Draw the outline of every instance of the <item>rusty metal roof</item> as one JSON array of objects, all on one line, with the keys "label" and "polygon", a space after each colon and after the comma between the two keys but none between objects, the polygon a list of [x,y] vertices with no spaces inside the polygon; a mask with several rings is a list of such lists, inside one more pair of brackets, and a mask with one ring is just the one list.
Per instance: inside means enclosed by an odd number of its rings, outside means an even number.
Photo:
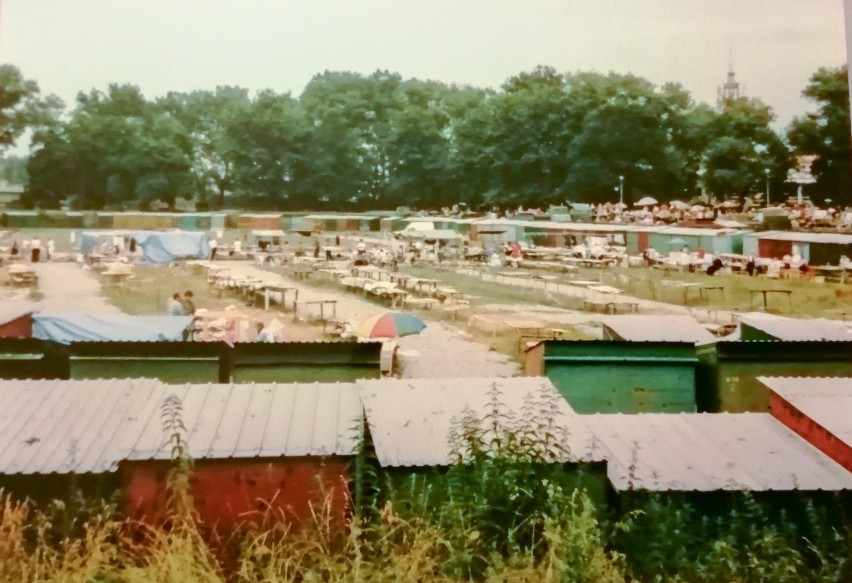
[{"label": "rusty metal roof", "polygon": [[0,381],[0,474],[97,473],[114,471],[121,460],[169,459],[161,411],[164,400],[172,393],[181,399],[189,454],[195,459],[331,455],[351,455],[358,443],[363,417],[356,386],[352,384],[318,384],[166,385],[149,378],[94,381]]},{"label": "rusty metal roof", "polygon": [[625,341],[642,342],[709,342],[715,340],[714,336],[703,326],[692,317],[687,315],[617,315],[600,317],[601,323]]},{"label": "rusty metal roof", "polygon": [[481,420],[496,407],[503,419],[504,426],[519,429],[536,430],[536,416],[543,406],[551,412],[565,454],[559,461],[597,461],[602,458],[593,456],[591,434],[580,416],[571,409],[549,380],[543,377],[517,377],[513,378],[477,378],[382,380],[360,380],[358,384],[377,458],[382,466],[446,466],[454,461],[451,434],[467,414]]},{"label": "rusty metal roof", "polygon": [[788,341],[852,341],[852,323],[843,321],[820,318],[791,318],[757,312],[739,315],[740,323],[761,331],[779,340]]},{"label": "rusty metal roof", "polygon": [[783,491],[852,490],[852,474],[768,414],[761,413],[722,414],[611,414],[583,415],[584,420],[595,435],[596,446],[606,458],[608,478],[616,490],[681,491],[719,491],[724,490]]},{"label": "rusty metal roof", "polygon": [[824,429],[848,445],[852,446],[852,377],[758,377],[758,380],[783,399]]},{"label": "rusty metal roof", "polygon": [[17,306],[13,305],[7,305],[4,301],[4,305],[0,305],[0,325],[6,324],[25,316],[29,315],[33,313],[32,307]]}]

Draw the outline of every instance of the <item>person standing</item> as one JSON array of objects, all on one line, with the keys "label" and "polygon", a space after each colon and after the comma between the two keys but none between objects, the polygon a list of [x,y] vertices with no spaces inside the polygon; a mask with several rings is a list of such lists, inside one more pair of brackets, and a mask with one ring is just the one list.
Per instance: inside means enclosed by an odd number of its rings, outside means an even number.
[{"label": "person standing", "polygon": [[37,238],[32,240],[31,255],[31,263],[38,263],[40,259],[41,249],[41,240]]},{"label": "person standing", "polygon": [[210,255],[210,259],[211,261],[215,260],[218,248],[218,244],[217,240],[214,238],[210,240],[209,245],[211,254]]}]

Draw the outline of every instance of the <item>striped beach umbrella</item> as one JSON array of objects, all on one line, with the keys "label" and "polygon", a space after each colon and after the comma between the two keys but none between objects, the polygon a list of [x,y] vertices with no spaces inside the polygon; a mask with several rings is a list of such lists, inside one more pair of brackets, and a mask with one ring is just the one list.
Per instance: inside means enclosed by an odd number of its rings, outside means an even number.
[{"label": "striped beach umbrella", "polygon": [[358,336],[364,338],[390,338],[401,337],[418,333],[424,329],[426,325],[422,320],[410,314],[401,312],[384,312],[368,318],[359,324],[355,329]]}]

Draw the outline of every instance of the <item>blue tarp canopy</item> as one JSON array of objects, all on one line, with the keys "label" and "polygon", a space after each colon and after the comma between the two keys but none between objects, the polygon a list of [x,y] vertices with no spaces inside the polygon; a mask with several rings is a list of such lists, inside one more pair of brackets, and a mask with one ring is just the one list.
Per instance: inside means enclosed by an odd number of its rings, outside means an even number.
[{"label": "blue tarp canopy", "polygon": [[123,237],[127,239],[134,239],[141,250],[145,261],[156,264],[169,263],[178,259],[185,258],[207,259],[210,255],[209,241],[206,233],[177,230],[161,231],[122,231],[82,232],[80,242],[80,250],[84,253],[90,253],[104,237]]},{"label": "blue tarp canopy", "polygon": [[99,315],[66,315],[36,314],[33,318],[33,337],[46,340],[51,340],[65,344],[73,342],[98,341],[180,341],[184,339],[184,331],[192,324],[193,316],[137,316],[121,314]]},{"label": "blue tarp canopy", "polygon": [[176,259],[192,257],[198,259],[208,259],[210,255],[210,248],[206,233],[172,230],[161,232],[157,231],[137,232],[133,237],[142,249],[145,261],[151,263],[168,263]]}]

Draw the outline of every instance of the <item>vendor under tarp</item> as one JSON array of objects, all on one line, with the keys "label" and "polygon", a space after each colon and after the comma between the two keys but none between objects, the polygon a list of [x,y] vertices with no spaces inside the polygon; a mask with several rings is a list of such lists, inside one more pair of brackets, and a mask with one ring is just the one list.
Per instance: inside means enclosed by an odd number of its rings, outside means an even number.
[{"label": "vendor under tarp", "polygon": [[68,344],[72,342],[101,341],[136,341],[143,342],[166,341],[181,341],[186,338],[193,321],[193,316],[137,316],[121,314],[97,315],[70,315],[36,314],[33,318],[33,337]]},{"label": "vendor under tarp", "polygon": [[[80,251],[85,254],[93,252],[104,240],[124,239],[127,243],[124,247],[128,249],[132,246],[138,246],[141,250],[144,262],[156,264],[168,263],[183,258],[207,259],[210,255],[210,246],[206,233],[175,230],[168,231],[99,231],[83,232],[80,239]],[[135,241],[135,245],[131,245],[131,241]]]}]

